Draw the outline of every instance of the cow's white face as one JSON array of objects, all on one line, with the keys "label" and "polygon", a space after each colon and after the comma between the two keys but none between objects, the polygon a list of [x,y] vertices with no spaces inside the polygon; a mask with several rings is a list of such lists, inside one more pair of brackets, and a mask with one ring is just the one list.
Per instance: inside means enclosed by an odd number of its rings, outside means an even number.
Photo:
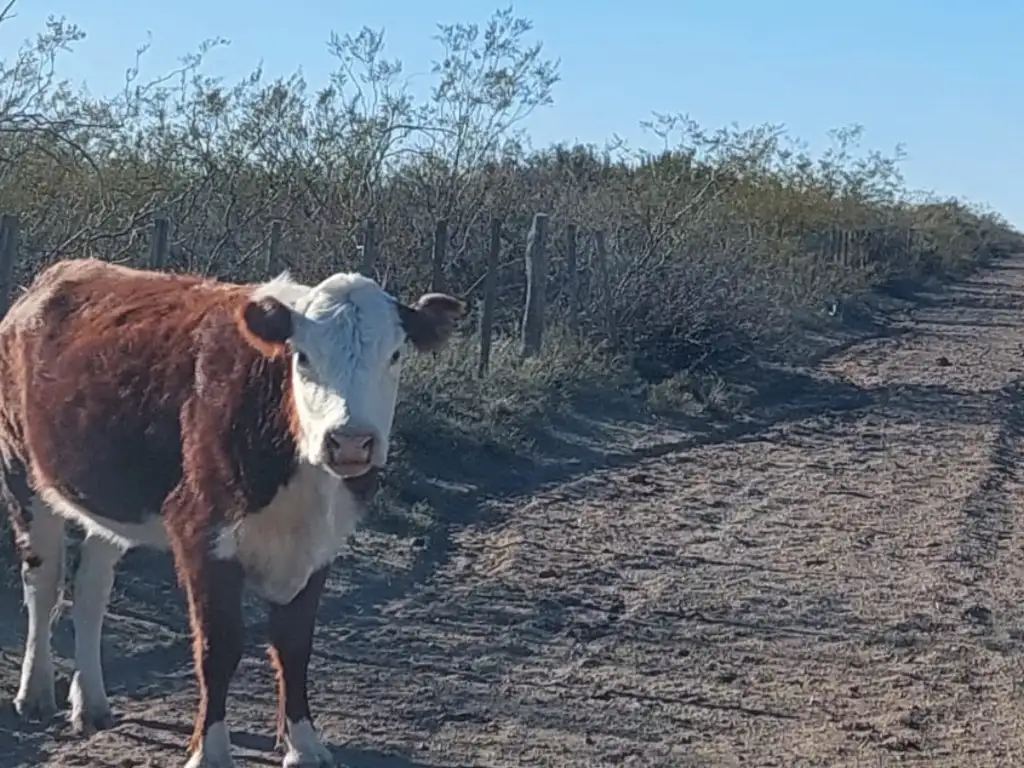
[{"label": "cow's white face", "polygon": [[432,350],[444,345],[465,307],[458,299],[442,294],[426,294],[412,307],[397,302],[374,281],[358,274],[338,273],[314,287],[299,285],[282,276],[259,288],[243,311],[243,325],[257,345],[290,357],[292,387],[300,456],[342,478],[360,477],[374,467],[383,467],[387,460],[402,363],[407,341],[420,350]]}]

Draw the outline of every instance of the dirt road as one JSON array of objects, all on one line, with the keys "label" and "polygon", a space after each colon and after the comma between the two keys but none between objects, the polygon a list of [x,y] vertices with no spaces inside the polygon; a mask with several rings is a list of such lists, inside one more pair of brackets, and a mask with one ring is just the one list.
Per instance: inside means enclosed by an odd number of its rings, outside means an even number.
[{"label": "dirt road", "polygon": [[[641,457],[620,455],[610,466],[548,485],[529,497],[485,505],[424,541],[400,534],[367,533],[339,566],[322,609],[313,673],[314,708],[340,762],[355,768],[453,766],[870,766],[911,764],[961,767],[1024,766],[1024,655],[1024,553],[1016,503],[1024,497],[1024,410],[1019,402],[1024,366],[1024,263],[1024,258],[925,298],[884,337],[862,342],[793,379],[800,396],[765,421],[725,436],[686,438]],[[133,554],[107,624],[105,659],[118,725],[83,744],[61,723],[44,730],[19,730],[8,713],[0,721],[0,764],[14,765],[181,766],[194,698],[182,601],[165,565],[157,580],[133,577],[143,560]],[[232,691],[231,722],[239,765],[277,765],[272,749],[273,690],[262,650],[262,615],[254,608],[249,652]],[[2,599],[0,682],[7,697],[14,692],[23,624],[14,592]],[[58,634],[58,651],[66,661],[71,651],[66,619]]]}]

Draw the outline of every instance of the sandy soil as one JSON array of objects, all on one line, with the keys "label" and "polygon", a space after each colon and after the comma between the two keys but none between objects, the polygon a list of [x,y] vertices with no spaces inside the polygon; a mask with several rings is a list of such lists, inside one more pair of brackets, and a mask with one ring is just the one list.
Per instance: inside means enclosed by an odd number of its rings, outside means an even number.
[{"label": "sandy soil", "polygon": [[[635,452],[612,446],[601,467],[582,460],[528,495],[489,502],[462,488],[467,513],[439,523],[427,537],[370,530],[339,563],[323,605],[312,674],[315,711],[339,762],[356,768],[452,766],[874,766],[906,764],[967,767],[1024,765],[1024,672],[1019,661],[1024,629],[1024,526],[1016,525],[1016,502],[1024,493],[1024,413],[1019,404],[1024,365],[1024,265],[1022,258],[924,300],[893,322],[891,333],[853,346],[792,378],[800,394],[763,419],[710,435],[642,434],[649,447]],[[181,766],[195,698],[182,602],[166,562],[138,552],[125,563],[106,633],[105,662],[118,725],[83,742],[62,722],[43,728],[21,728],[6,709],[0,720],[0,762],[5,766]],[[273,689],[262,649],[263,613],[253,605],[249,651],[232,689],[231,726],[239,765],[273,765]],[[23,625],[16,592],[0,594],[1,693],[14,693]],[[56,638],[63,670],[69,672],[70,631],[64,618]],[[639,436],[624,429],[605,439],[627,444]]]}]

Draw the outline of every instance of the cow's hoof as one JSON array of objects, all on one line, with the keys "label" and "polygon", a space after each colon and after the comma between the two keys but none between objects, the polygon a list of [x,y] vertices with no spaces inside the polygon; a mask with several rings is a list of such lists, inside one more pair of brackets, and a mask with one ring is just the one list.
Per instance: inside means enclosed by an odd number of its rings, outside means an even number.
[{"label": "cow's hoof", "polygon": [[32,695],[19,694],[13,701],[13,706],[16,713],[21,720],[48,723],[55,717],[58,711],[55,694],[52,688],[47,691],[37,692]]},{"label": "cow's hoof", "polygon": [[74,732],[79,735],[88,736],[96,732],[112,728],[114,724],[108,701],[102,692],[98,695],[88,695],[87,689],[83,687],[80,673],[76,673],[72,681],[69,696],[71,707],[71,721]]},{"label": "cow's hoof", "polygon": [[322,745],[318,745],[317,749],[305,752],[300,752],[294,749],[289,749],[282,762],[282,768],[333,768],[336,764],[330,751]]},{"label": "cow's hoof", "polygon": [[110,709],[93,711],[85,710],[72,712],[71,721],[74,733],[81,736],[90,736],[97,732],[113,728],[114,720]]},{"label": "cow's hoof", "polygon": [[335,763],[333,756],[328,748],[321,742],[319,737],[309,720],[305,720],[294,723],[289,723],[285,740],[286,753],[282,763],[282,768],[312,768],[333,767]]},{"label": "cow's hoof", "polygon": [[334,768],[335,762],[329,751],[325,751],[324,755],[319,756],[305,755],[289,752],[282,761],[282,768]]},{"label": "cow's hoof", "polygon": [[52,720],[58,711],[56,691],[56,681],[53,666],[39,658],[24,661],[19,688],[13,702],[14,711],[22,720],[46,723]]},{"label": "cow's hoof", "polygon": [[222,721],[211,726],[207,732],[199,749],[190,756],[184,768],[234,768],[234,763],[231,756],[229,734],[226,726]]},{"label": "cow's hoof", "polygon": [[234,763],[230,756],[216,755],[207,755],[201,750],[192,754],[184,768],[234,768]]}]

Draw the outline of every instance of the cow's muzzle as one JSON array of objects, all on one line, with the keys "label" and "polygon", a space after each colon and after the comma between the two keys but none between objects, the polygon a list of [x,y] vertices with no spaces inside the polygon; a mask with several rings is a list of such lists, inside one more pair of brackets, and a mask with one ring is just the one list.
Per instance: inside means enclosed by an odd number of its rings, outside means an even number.
[{"label": "cow's muzzle", "polygon": [[372,432],[366,430],[343,427],[326,433],[324,438],[323,453],[325,463],[328,469],[341,478],[346,480],[360,477],[372,469],[372,459],[376,435]]}]

